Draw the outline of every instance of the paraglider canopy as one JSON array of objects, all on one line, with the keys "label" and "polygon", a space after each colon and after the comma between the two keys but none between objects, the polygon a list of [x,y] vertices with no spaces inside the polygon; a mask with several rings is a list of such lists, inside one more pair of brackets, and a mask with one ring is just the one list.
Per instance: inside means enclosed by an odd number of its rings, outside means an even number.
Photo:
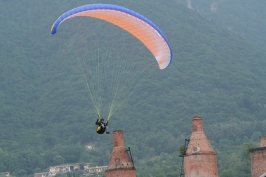
[{"label": "paraglider canopy", "polygon": [[59,25],[64,21],[70,18],[78,16],[86,16],[100,19],[109,22],[122,28],[130,33],[142,42],[150,51],[156,59],[160,69],[165,69],[170,63],[172,59],[172,53],[171,48],[169,42],[166,37],[163,33],[155,24],[145,17],[138,13],[126,8],[120,6],[108,4],[91,4],[75,8],[61,15],[54,23],[51,28],[51,34],[55,34]]},{"label": "paraglider canopy", "polygon": [[[83,77],[94,108],[99,119],[102,106],[110,105],[109,112],[106,116],[106,121],[108,122],[110,118],[124,103],[131,93],[132,89],[143,76],[143,72],[147,76],[146,68],[149,72],[151,69],[147,66],[151,63],[136,54],[128,60],[128,56],[123,57],[119,57],[111,55],[106,55],[102,52],[98,51],[95,58],[93,52],[89,52],[93,45],[80,47],[73,45],[75,50],[70,53],[77,62],[77,66],[79,66],[79,70]],[[145,17],[138,13],[126,8],[120,6],[109,4],[90,4],[75,8],[61,15],[54,23],[51,28],[51,34],[55,34],[61,23],[70,18],[80,16],[90,17],[106,21],[115,25],[127,31],[144,44],[154,56],[160,69],[164,69],[171,63],[172,57],[171,47],[166,37],[163,33],[155,24]],[[84,39],[78,41],[79,46]],[[114,63],[115,60],[118,63]],[[157,71],[157,65],[155,68]]]}]

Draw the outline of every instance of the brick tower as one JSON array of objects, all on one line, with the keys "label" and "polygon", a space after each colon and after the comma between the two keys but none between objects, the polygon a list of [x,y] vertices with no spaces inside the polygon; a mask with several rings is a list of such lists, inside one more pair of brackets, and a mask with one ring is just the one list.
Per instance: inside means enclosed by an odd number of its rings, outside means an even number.
[{"label": "brick tower", "polygon": [[254,177],[262,177],[266,176],[266,136],[261,136],[260,139],[260,147],[251,149],[250,151],[251,169],[251,176]]},{"label": "brick tower", "polygon": [[218,170],[216,158],[216,154],[203,131],[202,118],[198,116],[194,116],[192,120],[192,134],[190,138],[186,152],[186,154],[184,157],[184,176],[187,177],[202,177],[200,176],[209,177],[218,177]]},{"label": "brick tower", "polygon": [[107,170],[105,171],[106,175],[106,177],[136,177],[136,170],[134,166],[133,162],[128,153],[128,151],[124,146],[124,140],[123,131],[121,130],[117,130],[113,132],[114,138],[114,146],[110,159]]}]

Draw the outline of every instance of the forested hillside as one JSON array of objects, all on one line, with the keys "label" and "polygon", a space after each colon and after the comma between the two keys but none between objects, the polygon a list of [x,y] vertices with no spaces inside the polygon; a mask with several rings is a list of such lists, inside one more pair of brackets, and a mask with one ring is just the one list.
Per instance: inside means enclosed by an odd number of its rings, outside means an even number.
[{"label": "forested hillside", "polygon": [[[205,132],[218,156],[219,174],[222,177],[232,176],[237,177],[250,176],[249,156],[245,149],[251,143],[256,146],[259,141],[259,136],[266,134],[266,70],[266,52],[251,40],[219,26],[174,0],[148,0],[144,1],[138,0],[103,0],[100,2],[120,5],[140,13],[155,23],[166,35],[172,47],[173,53],[172,63],[164,70],[157,69],[140,77],[140,82],[136,81],[132,93],[110,120],[110,130],[124,130],[126,146],[130,146],[139,177],[148,177],[179,176],[182,160],[178,155],[178,147],[184,145],[184,139],[191,136],[191,118],[196,115],[202,116]],[[0,0],[0,69],[0,172],[10,171],[12,176],[33,176],[33,173],[45,171],[49,166],[67,163],[89,163],[93,166],[107,165],[113,145],[112,135],[98,135],[95,131],[95,122],[97,117],[84,80],[77,65],[78,51],[84,46],[90,51],[105,53],[112,57],[134,59],[140,58],[156,66],[155,59],[142,43],[126,32],[115,26],[99,20],[84,17],[70,19],[61,24],[56,35],[50,35],[50,29],[54,21],[63,13],[75,7],[91,3],[100,3],[96,0],[54,1],[50,0],[42,1],[8,1]],[[91,145],[94,149],[86,150],[85,145]]]},{"label": "forested hillside", "polygon": [[231,30],[233,32],[237,35],[241,36],[258,45],[265,48],[265,37],[264,33],[266,29],[265,17],[266,13],[265,11],[266,3],[265,1],[251,1],[233,0],[235,1],[227,0],[203,0],[199,1],[195,0],[177,0],[178,4],[185,6],[191,10],[206,18],[210,21],[225,29]]}]

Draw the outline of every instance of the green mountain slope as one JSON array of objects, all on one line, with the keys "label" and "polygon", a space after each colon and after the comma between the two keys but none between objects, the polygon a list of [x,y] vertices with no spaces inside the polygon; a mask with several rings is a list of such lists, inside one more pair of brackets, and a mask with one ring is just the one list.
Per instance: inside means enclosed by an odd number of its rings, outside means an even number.
[{"label": "green mountain slope", "polygon": [[236,0],[232,1],[228,0],[204,0],[200,1],[192,0],[178,0],[177,2],[181,5],[183,5],[194,11],[200,15],[205,17],[209,20],[226,29],[230,30],[234,32],[238,35],[243,37],[262,47],[266,46],[265,45],[265,35],[264,35],[266,28],[265,24],[265,20],[263,17],[266,15],[264,10],[266,5],[265,1],[246,1]]},{"label": "green mountain slope", "polygon": [[[180,174],[181,160],[178,156],[178,147],[184,144],[184,138],[189,138],[191,131],[191,118],[196,115],[202,115],[206,134],[218,155],[220,176],[232,175],[249,176],[250,172],[248,164],[249,158],[242,150],[242,143],[257,142],[260,135],[265,134],[266,96],[265,52],[234,33],[219,27],[203,17],[171,0],[166,4],[159,0],[155,1],[131,1],[114,0],[101,2],[121,5],[138,12],[150,19],[165,33],[173,48],[173,60],[170,66],[164,70],[154,70],[152,74],[146,75],[123,106],[110,120],[110,130],[122,129],[125,134],[126,145],[131,147],[134,160],[139,176],[168,176]],[[66,163],[89,162],[93,165],[107,165],[112,147],[112,136],[100,136],[95,133],[95,125],[96,115],[87,90],[85,82],[75,64],[76,60],[71,55],[73,41],[78,44],[78,40],[87,41],[88,48],[116,53],[120,56],[131,58],[141,57],[153,62],[153,57],[143,45],[126,32],[112,25],[95,19],[83,18],[70,19],[62,24],[59,28],[60,32],[54,36],[49,33],[50,28],[55,19],[64,12],[74,7],[86,4],[89,2],[79,0],[66,3],[50,1],[35,2],[31,1],[2,1],[0,8],[0,24],[5,27],[0,29],[0,130],[0,171],[9,171],[16,176],[24,176],[45,170],[48,166]],[[88,144],[93,145],[93,150],[89,151],[84,147]]]}]

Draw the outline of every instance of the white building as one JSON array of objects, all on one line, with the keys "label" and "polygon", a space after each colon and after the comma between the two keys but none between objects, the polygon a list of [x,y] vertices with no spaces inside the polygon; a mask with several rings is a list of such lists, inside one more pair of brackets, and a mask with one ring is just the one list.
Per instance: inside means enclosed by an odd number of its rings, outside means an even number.
[{"label": "white building", "polygon": [[[34,177],[52,177],[56,175],[57,174],[62,174],[78,170],[80,170],[80,164],[76,163],[77,164],[70,164],[55,166],[53,166],[49,168],[49,172],[45,172],[37,173],[34,174]],[[92,174],[97,174],[101,172],[106,170],[108,166],[102,166],[90,167],[90,163],[85,163],[83,167],[84,169],[84,173],[82,173],[86,176],[88,176]]]}]

